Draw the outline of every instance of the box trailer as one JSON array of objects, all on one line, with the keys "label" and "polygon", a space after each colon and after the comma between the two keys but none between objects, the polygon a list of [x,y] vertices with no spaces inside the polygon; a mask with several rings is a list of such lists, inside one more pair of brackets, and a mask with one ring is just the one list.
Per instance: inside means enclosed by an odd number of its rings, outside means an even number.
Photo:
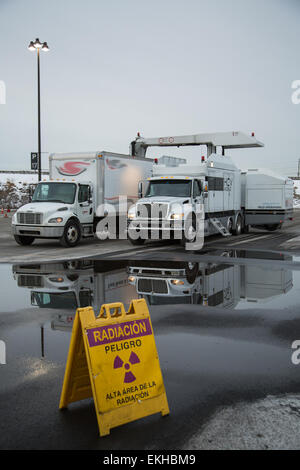
[{"label": "box trailer", "polygon": [[260,227],[262,226],[269,230],[275,230],[281,227],[284,221],[292,217],[293,211],[293,180],[276,174],[269,170],[259,169],[250,169],[241,173],[242,183],[242,206],[244,210],[246,226],[250,225]]}]

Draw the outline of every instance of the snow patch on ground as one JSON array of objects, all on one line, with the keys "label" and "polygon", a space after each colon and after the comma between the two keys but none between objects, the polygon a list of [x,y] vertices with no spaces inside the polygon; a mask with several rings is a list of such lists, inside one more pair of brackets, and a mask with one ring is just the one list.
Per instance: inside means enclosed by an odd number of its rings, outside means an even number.
[{"label": "snow patch on ground", "polygon": [[300,444],[299,426],[300,410],[300,399],[299,395],[288,395],[284,396],[268,396],[264,399],[251,403],[241,403],[221,409],[205,424],[203,428],[188,441],[183,448],[185,450],[263,450],[267,449],[280,450],[300,450]]}]

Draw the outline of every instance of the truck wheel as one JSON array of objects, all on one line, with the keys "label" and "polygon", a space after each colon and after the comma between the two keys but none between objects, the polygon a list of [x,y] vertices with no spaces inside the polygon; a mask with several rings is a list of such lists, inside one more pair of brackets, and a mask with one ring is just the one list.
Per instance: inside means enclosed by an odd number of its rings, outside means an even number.
[{"label": "truck wheel", "polygon": [[195,216],[191,215],[187,217],[186,223],[185,223],[181,241],[182,246],[185,246],[186,243],[191,243],[195,242],[197,235],[197,227],[196,220]]},{"label": "truck wheel", "polygon": [[76,246],[79,242],[81,238],[81,231],[79,223],[75,220],[71,220],[67,222],[65,227],[64,232],[60,240],[61,245],[65,247],[72,247]]},{"label": "truck wheel", "polygon": [[34,237],[22,236],[18,235],[14,235],[15,240],[19,245],[23,246],[27,246],[32,244],[35,239]]},{"label": "truck wheel", "polygon": [[240,214],[237,218],[236,225],[235,229],[232,231],[233,235],[237,236],[241,234],[242,230],[242,220]]},{"label": "truck wheel", "polygon": [[199,267],[198,263],[188,262],[186,265],[186,277],[189,284],[193,284],[195,282],[197,275],[199,271]]},{"label": "truck wheel", "polygon": [[229,233],[232,233],[233,227],[233,221],[231,217],[229,217],[227,221],[227,229]]},{"label": "truck wheel", "polygon": [[79,265],[79,262],[75,260],[76,261],[72,261],[64,262],[63,265],[64,269],[67,270],[71,271],[77,269],[78,269]]}]

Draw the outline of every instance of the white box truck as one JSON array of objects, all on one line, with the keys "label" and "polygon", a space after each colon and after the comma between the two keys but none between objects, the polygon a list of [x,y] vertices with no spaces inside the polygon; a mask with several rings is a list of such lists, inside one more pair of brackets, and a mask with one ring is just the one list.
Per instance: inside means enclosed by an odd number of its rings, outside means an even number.
[{"label": "white box truck", "polygon": [[45,316],[51,313],[51,329],[71,329],[76,309],[92,306],[97,315],[100,311],[102,304],[115,302],[117,300],[123,303],[128,308],[132,299],[136,294],[135,288],[129,283],[126,267],[121,263],[116,266],[106,263],[89,260],[75,260],[71,262],[25,265],[12,265],[13,276],[18,287],[30,290],[31,305],[45,310]]},{"label": "white box truck", "polygon": [[63,246],[71,247],[77,245],[81,238],[88,237],[93,237],[99,220],[106,215],[104,204],[114,204],[118,216],[118,206],[119,196],[127,196],[129,206],[138,199],[138,183],[151,175],[153,159],[135,158],[129,155],[101,151],[99,152],[56,154],[49,155],[49,181],[41,181],[36,188],[31,203],[25,205],[16,212],[12,220],[12,230],[16,242],[21,245],[31,245],[36,238],[58,239]]},{"label": "white box truck", "polygon": [[[292,217],[293,209],[293,181],[264,170],[248,170],[241,175],[241,171],[225,153],[225,149],[261,147],[264,145],[254,137],[238,132],[227,133],[203,134],[187,136],[146,139],[138,136],[131,146],[132,155],[145,157],[148,146],[168,146],[207,145],[207,156],[202,156],[197,164],[185,163],[172,168],[160,164],[154,165],[153,175],[149,180],[144,197],[131,207],[128,213],[128,236],[132,244],[137,245],[143,244],[147,238],[167,238],[171,236],[192,242],[197,238],[197,206],[204,206],[204,236],[220,233],[224,236],[239,235],[243,230],[247,231],[250,225],[263,227],[269,230],[280,228],[285,220]],[[216,152],[218,147],[222,150],[222,154]]]}]

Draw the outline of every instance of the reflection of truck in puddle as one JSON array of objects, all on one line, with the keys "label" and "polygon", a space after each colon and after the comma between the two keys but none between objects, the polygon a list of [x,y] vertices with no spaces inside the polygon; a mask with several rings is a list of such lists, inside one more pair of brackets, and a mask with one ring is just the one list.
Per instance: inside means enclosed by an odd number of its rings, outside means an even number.
[{"label": "reflection of truck in puddle", "polygon": [[[135,286],[138,295],[145,297],[149,305],[178,304],[196,304],[208,306],[216,306],[226,308],[235,308],[242,298],[246,302],[256,302],[260,303],[278,295],[286,294],[292,287],[292,271],[273,267],[268,268],[254,265],[244,265],[225,263],[206,262],[194,263],[153,262],[144,265],[140,262],[128,268],[129,282]],[[232,252],[222,254],[227,257],[236,255]]]},{"label": "reflection of truck in puddle", "polygon": [[103,262],[99,272],[97,268],[97,263],[92,261],[76,261],[76,262],[34,265],[13,265],[13,271],[14,277],[19,287],[26,288],[31,291],[31,304],[40,308],[47,309],[59,310],[60,312],[52,322],[52,328],[59,328],[63,329],[72,325],[74,315],[77,308],[81,307],[92,306],[96,312],[99,312],[100,306],[104,303],[110,303],[118,300],[128,306],[131,300],[136,294],[135,289],[129,284],[127,272],[125,266],[119,265],[117,266],[111,265],[110,269],[103,270]]},{"label": "reflection of truck in puddle", "polygon": [[[98,313],[102,304],[120,301],[128,306],[133,298],[140,296],[145,297],[149,305],[180,304],[194,304],[227,308],[234,308],[241,302],[257,302],[257,307],[262,302],[288,292],[292,286],[292,271],[283,268],[277,264],[270,266],[266,262],[262,268],[261,257],[254,252],[247,253],[247,258],[260,259],[260,263],[234,264],[230,258],[243,258],[245,253],[238,250],[221,250],[205,255],[208,260],[197,263],[145,261],[138,261],[128,266],[128,262],[109,262],[88,260],[49,264],[13,265],[14,277],[19,287],[31,290],[31,305],[57,312],[52,316],[52,328],[58,329],[70,328],[76,308],[91,305]],[[265,258],[281,261],[288,261],[293,258],[284,255],[266,254]]]},{"label": "reflection of truck in puddle", "polygon": [[149,305],[178,304],[195,304],[215,306],[217,305],[226,308],[233,308],[239,300],[239,291],[236,292],[240,277],[239,266],[235,266],[227,264],[207,263],[176,263],[176,267],[166,263],[162,266],[153,267],[153,262],[151,267],[147,266],[131,266],[128,268],[129,276],[128,278],[130,283],[135,286],[137,293],[141,296],[145,297]]}]

